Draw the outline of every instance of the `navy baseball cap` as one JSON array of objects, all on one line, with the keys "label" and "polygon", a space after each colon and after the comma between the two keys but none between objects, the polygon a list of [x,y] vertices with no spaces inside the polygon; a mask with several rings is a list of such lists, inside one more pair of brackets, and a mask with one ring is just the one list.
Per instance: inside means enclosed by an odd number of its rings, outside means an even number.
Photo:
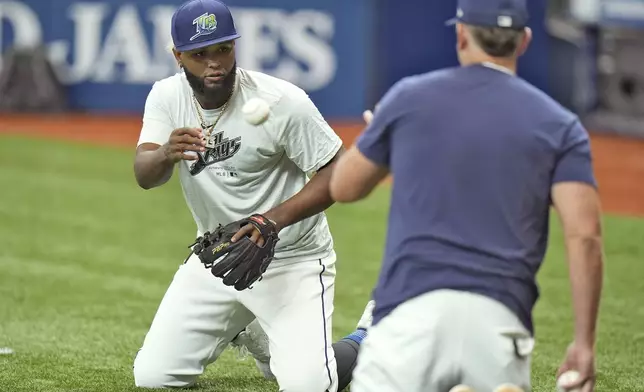
[{"label": "navy baseball cap", "polygon": [[521,29],[527,26],[529,15],[527,8],[527,0],[458,0],[458,7],[456,17],[448,21],[446,25],[452,25],[460,23],[477,26]]},{"label": "navy baseball cap", "polygon": [[196,49],[227,41],[235,40],[240,37],[236,30],[233,18],[229,9],[224,3],[217,0],[189,0],[177,8],[171,20],[171,32],[174,46],[177,51],[187,51]]}]

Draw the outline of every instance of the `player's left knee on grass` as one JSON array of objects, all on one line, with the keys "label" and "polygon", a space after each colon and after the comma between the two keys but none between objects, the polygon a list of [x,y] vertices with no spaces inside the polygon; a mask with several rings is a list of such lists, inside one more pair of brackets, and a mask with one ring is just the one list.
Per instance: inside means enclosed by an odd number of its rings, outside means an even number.
[{"label": "player's left knee on grass", "polygon": [[134,372],[135,387],[150,389],[165,388],[186,388],[190,387],[194,384],[195,380],[194,376],[178,375],[170,375],[159,372],[150,372],[144,373],[135,369]]},{"label": "player's left knee on grass", "polygon": [[165,370],[149,361],[146,361],[137,356],[134,362],[133,371],[135,386],[141,388],[151,389],[158,388],[186,388],[191,387],[195,383],[197,376],[193,374],[171,374],[171,372]]}]

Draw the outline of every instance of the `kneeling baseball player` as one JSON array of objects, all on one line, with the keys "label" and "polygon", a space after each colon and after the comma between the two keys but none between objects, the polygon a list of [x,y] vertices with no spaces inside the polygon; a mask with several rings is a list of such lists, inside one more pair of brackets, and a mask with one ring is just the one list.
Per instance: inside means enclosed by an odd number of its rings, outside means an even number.
[{"label": "kneeling baseball player", "polygon": [[[324,211],[333,204],[329,191],[330,174],[337,159],[344,151],[342,141],[327,123],[304,91],[289,82],[236,66],[235,43],[239,37],[230,10],[218,0],[190,0],[177,8],[171,22],[174,57],[182,71],[155,83],[147,97],[134,165],[135,179],[144,190],[159,187],[170,179],[176,166],[186,202],[197,226],[197,240],[190,255],[178,269],[158,308],[133,367],[136,386],[149,388],[186,387],[193,385],[209,364],[213,363],[231,342],[248,347],[265,371],[274,374],[281,392],[336,392],[348,384],[359,346],[366,333],[373,303],[369,304],[357,331],[336,344],[331,344],[336,254]],[[266,102],[270,109],[268,119],[254,126],[243,119],[242,106],[254,97]],[[252,334],[253,328],[259,326],[266,333]]]}]

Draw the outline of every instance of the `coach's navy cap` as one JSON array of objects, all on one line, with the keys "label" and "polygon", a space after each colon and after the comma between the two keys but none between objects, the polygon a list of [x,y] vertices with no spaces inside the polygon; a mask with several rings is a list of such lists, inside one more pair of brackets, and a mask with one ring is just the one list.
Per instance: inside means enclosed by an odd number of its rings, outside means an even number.
[{"label": "coach's navy cap", "polygon": [[188,51],[239,38],[240,36],[237,32],[231,12],[225,4],[217,0],[190,0],[178,7],[173,15],[171,23],[171,32],[174,46],[177,51]]},{"label": "coach's navy cap", "polygon": [[458,0],[458,7],[456,17],[448,21],[446,25],[453,25],[457,23],[462,23],[475,26],[494,27],[521,29],[527,26],[529,16],[527,8],[527,0]]}]

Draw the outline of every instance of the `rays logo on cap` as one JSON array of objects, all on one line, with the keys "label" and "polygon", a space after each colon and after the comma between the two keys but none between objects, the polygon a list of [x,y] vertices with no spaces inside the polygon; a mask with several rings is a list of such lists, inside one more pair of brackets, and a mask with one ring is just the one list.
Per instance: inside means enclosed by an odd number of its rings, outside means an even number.
[{"label": "rays logo on cap", "polygon": [[215,14],[208,13],[204,13],[198,17],[193,20],[193,24],[196,28],[196,34],[191,37],[190,42],[197,38],[204,35],[208,35],[214,33],[217,27],[217,22]]}]

